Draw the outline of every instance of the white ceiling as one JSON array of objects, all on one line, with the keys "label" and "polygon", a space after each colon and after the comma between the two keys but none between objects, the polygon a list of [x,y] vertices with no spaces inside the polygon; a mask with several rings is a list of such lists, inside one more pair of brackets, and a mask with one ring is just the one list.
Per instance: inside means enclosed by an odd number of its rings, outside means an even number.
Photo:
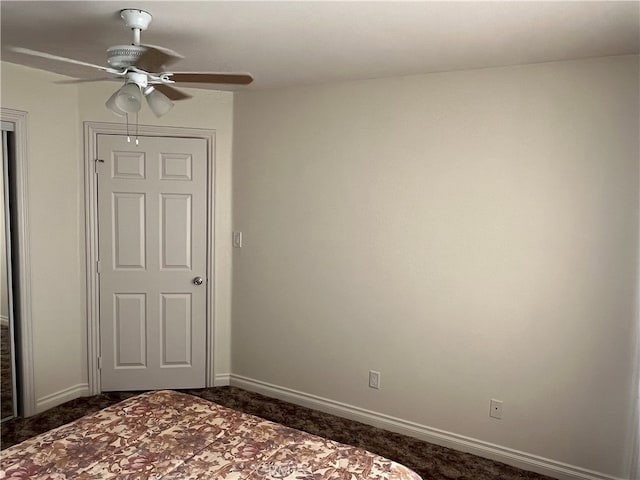
[{"label": "white ceiling", "polygon": [[325,1],[265,2],[110,1],[42,2],[1,0],[1,24],[2,60],[82,78],[100,76],[100,72],[85,68],[27,56],[5,51],[8,45],[25,47],[104,65],[107,46],[130,43],[131,35],[119,18],[119,9],[138,8],[148,11],[154,16],[150,29],[142,34],[142,42],[170,48],[186,56],[172,68],[181,71],[227,71],[250,72],[255,79],[252,89],[273,88],[454,70],[543,62],[601,56],[640,53],[640,2],[580,2],[329,2]]}]

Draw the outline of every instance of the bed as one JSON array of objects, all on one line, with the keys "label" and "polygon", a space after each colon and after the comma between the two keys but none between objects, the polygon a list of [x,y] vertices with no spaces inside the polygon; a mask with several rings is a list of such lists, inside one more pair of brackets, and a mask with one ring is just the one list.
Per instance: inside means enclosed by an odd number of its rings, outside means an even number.
[{"label": "bed", "polygon": [[367,478],[381,480],[421,480],[418,475],[406,467],[362,449],[341,444],[218,405],[203,399],[175,391],[158,391],[142,394],[35,437],[2,451],[0,478],[13,479],[51,479],[98,480],[120,478],[134,479],[317,480],[353,480]]}]

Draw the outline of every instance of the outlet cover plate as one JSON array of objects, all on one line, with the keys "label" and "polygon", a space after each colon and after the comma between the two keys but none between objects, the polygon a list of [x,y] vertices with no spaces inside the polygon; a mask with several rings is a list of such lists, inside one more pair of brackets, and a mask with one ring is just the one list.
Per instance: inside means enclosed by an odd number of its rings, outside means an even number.
[{"label": "outlet cover plate", "polygon": [[497,419],[502,419],[502,412],[503,402],[500,400],[495,399],[491,399],[490,404],[490,417]]},{"label": "outlet cover plate", "polygon": [[372,370],[370,370],[369,373],[369,387],[375,389],[380,389],[380,372]]}]

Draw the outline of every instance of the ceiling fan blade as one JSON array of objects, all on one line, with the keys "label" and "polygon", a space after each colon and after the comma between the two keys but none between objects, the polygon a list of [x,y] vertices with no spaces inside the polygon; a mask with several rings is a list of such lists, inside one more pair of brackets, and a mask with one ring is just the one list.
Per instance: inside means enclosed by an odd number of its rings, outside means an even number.
[{"label": "ceiling fan blade", "polygon": [[80,65],[97,69],[110,73],[118,74],[120,71],[115,69],[101,66],[77,60],[42,52],[20,47],[9,47],[9,51],[10,50],[14,52],[48,59],[70,63]]},{"label": "ceiling fan blade", "polygon": [[159,91],[165,95],[171,100],[181,100],[191,98],[191,95],[183,92],[169,85],[165,84],[154,84],[153,86]]},{"label": "ceiling fan blade", "polygon": [[176,82],[197,83],[224,84],[232,84],[247,85],[251,83],[254,79],[248,74],[222,73],[213,73],[195,72],[191,73],[183,72],[178,72],[174,73],[170,73],[170,79]]},{"label": "ceiling fan blade", "polygon": [[176,52],[166,48],[152,45],[143,45],[146,49],[136,62],[136,67],[137,67],[147,72],[159,72],[163,70],[163,67],[174,63],[184,57]]},{"label": "ceiling fan blade", "polygon": [[94,82],[104,81],[121,80],[120,78],[108,77],[103,77],[101,78],[81,79],[77,79],[61,80],[53,82],[53,83],[60,84],[74,84]]}]

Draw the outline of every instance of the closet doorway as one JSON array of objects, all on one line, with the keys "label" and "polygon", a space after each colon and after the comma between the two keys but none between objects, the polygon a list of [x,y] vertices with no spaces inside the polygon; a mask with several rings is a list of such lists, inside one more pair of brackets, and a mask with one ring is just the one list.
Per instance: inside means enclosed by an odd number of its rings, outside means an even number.
[{"label": "closet doorway", "polygon": [[14,133],[15,127],[14,123],[2,121],[2,154],[0,164],[0,303],[0,419],[4,421],[17,416],[18,412],[17,386],[15,352],[15,322],[13,294],[12,268],[11,201],[9,175],[10,177],[10,166],[14,159],[15,143]]},{"label": "closet doorway", "polygon": [[35,390],[33,362],[33,338],[32,331],[30,278],[31,274],[29,239],[27,137],[28,113],[23,111],[0,107],[0,119],[2,126],[2,155],[0,173],[0,218],[0,259],[0,341],[2,349],[1,355],[0,378],[1,387],[0,406],[2,421],[17,416],[27,417],[36,413]]}]

